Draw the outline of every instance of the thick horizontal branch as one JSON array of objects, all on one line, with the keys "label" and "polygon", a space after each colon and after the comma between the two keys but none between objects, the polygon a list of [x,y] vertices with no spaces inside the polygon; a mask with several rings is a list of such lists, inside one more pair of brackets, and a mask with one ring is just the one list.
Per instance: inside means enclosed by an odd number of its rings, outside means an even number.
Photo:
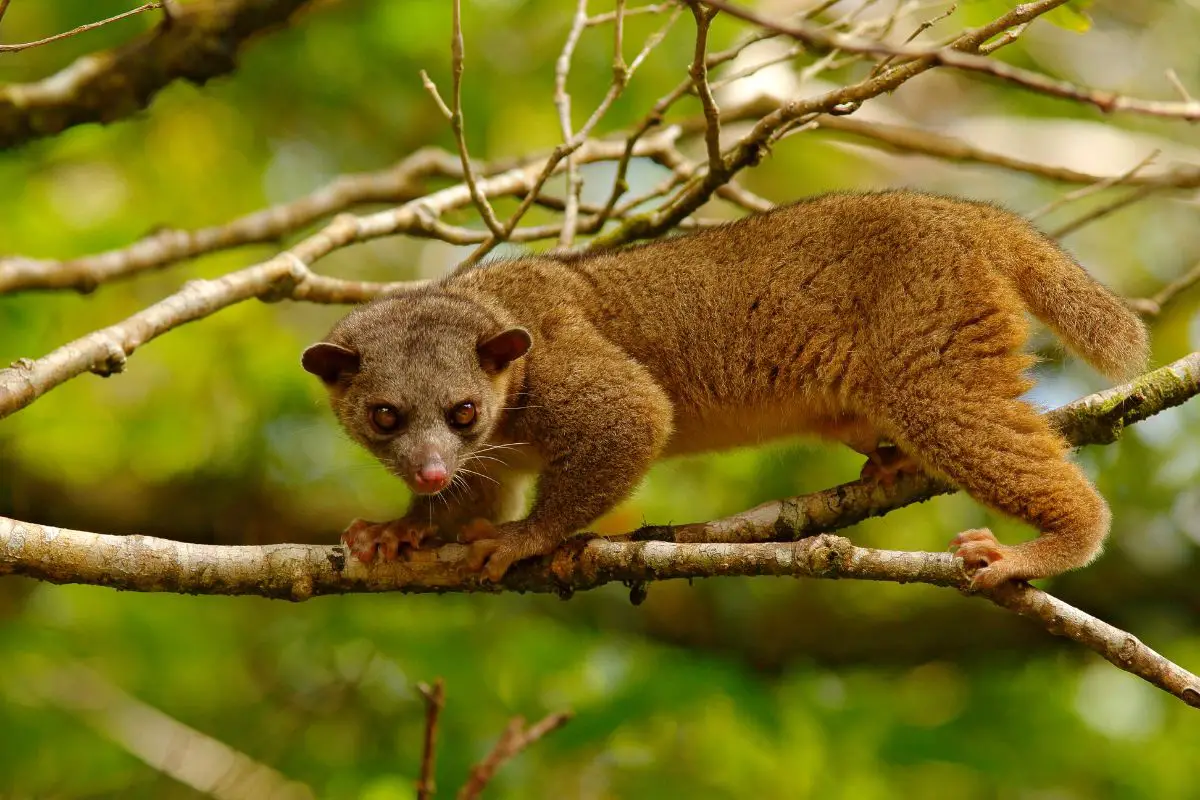
[{"label": "thick horizontal branch", "polygon": [[[915,475],[890,488],[858,482],[811,495],[768,504],[728,519],[690,525],[645,527],[624,538],[574,538],[545,559],[516,566],[499,585],[484,584],[465,565],[466,548],[456,543],[411,553],[407,559],[388,564],[365,565],[349,557],[342,547],[287,545],[235,547],[190,544],[141,536],[113,536],[45,526],[0,517],[0,574],[16,574],[56,583],[85,583],[127,590],[215,594],[249,594],[303,601],[317,595],[363,592],[529,591],[567,594],[617,582],[632,584],[682,578],[757,576],[836,578],[922,583],[968,589],[960,562],[950,554],[893,551],[854,547],[848,540],[819,532],[840,528],[952,488]],[[1003,587],[986,595],[993,602],[1041,622],[1049,631],[1082,642],[1117,665],[1200,708],[1200,679],[1163,658],[1136,639],[1036,589],[1021,585]],[[1124,428],[1200,393],[1200,352],[1121,386],[1083,398],[1047,414],[1073,444],[1112,442]]]},{"label": "thick horizontal branch", "polygon": [[88,122],[107,123],[124,118],[147,106],[154,95],[174,80],[183,79],[198,84],[233,70],[240,47],[254,35],[286,23],[292,15],[311,0],[225,0],[218,2],[171,4],[171,13],[154,30],[115,50],[85,56],[51,77],[32,83],[0,86],[0,149],[5,149]]},{"label": "thick horizontal branch", "polygon": [[[822,535],[794,542],[745,544],[645,542],[577,539],[560,548],[550,559],[512,569],[501,585],[482,584],[466,567],[466,547],[455,544],[413,553],[408,560],[368,566],[348,557],[341,546],[284,545],[237,547],[189,544],[140,536],[111,536],[31,524],[0,517],[0,574],[17,574],[57,583],[87,583],[125,590],[260,596],[301,601],[319,595],[365,592],[525,591],[570,594],[611,583],[638,584],[669,579],[744,576],[876,580],[965,588],[968,583],[960,562],[948,553],[903,552],[856,547],[842,537]],[[1000,605],[1037,621],[1053,633],[1079,641],[1117,665],[1192,705],[1200,708],[1200,678],[1167,660],[1132,636],[1028,585],[1013,585],[984,595]]]}]

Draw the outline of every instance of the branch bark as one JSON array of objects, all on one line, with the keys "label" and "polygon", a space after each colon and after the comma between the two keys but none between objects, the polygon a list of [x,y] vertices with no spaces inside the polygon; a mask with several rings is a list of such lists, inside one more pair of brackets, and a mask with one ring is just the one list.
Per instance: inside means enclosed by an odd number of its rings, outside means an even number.
[{"label": "branch bark", "polygon": [[[668,579],[741,576],[778,576],[916,582],[967,590],[969,584],[959,561],[948,553],[906,552],[854,547],[849,540],[823,533],[953,489],[923,476],[911,476],[888,488],[860,481],[802,497],[770,503],[726,519],[689,525],[645,527],[622,538],[574,538],[545,559],[515,566],[500,585],[484,584],[465,565],[466,547],[456,544],[412,552],[408,559],[388,564],[363,565],[338,546],[287,545],[230,547],[191,544],[141,536],[114,536],[39,525],[0,517],[0,574],[19,574],[54,583],[83,583],[127,590],[203,594],[247,594],[301,601],[319,595],[364,592],[526,591],[568,594],[617,582],[633,586]],[[1163,658],[1133,637],[1030,586],[1006,586],[984,596],[1100,653],[1118,666],[1145,679],[1194,706],[1200,707],[1200,679]],[[1050,418],[1073,444],[1113,442],[1127,426],[1200,394],[1200,351],[1121,386],[1083,398],[1049,413]]]},{"label": "branch bark", "polygon": [[[413,553],[410,560],[369,566],[347,558],[341,546],[278,545],[258,547],[224,547],[188,544],[137,536],[113,536],[40,526],[0,517],[0,570],[56,582],[88,583],[128,590],[215,594],[254,594],[300,602],[316,595],[361,592],[530,591],[569,594],[611,583],[637,584],[666,579],[744,576],[772,576],[912,582],[965,589],[967,582],[959,561],[947,553],[904,552],[855,547],[845,538],[825,534],[790,543],[675,543],[656,541],[572,540],[547,561],[512,569],[501,587],[482,584],[465,569],[466,547],[456,544]],[[989,600],[1039,622],[1052,633],[1068,637],[1099,653],[1116,665],[1200,709],[1200,679],[1144,645],[1137,638],[1028,585],[1012,585],[984,595]]]},{"label": "branch bark", "polygon": [[311,0],[226,0],[172,6],[170,15],[152,31],[117,49],[85,56],[53,76],[37,82],[0,86],[0,149],[6,149],[88,122],[107,123],[122,119],[147,106],[155,94],[174,80],[183,79],[198,84],[234,70],[239,50],[252,36],[287,23],[293,14]]}]

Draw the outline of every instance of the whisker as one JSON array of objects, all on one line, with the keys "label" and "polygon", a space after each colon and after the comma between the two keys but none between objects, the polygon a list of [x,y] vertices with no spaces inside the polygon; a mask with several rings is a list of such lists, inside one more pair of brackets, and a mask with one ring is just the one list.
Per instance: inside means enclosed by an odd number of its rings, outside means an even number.
[{"label": "whisker", "polygon": [[451,490],[461,487],[469,498],[473,496],[471,488],[465,479],[460,474],[456,473],[452,476],[450,486]]},{"label": "whisker", "polygon": [[492,444],[483,446],[478,452],[484,453],[500,449],[513,449],[530,444],[527,442],[518,442],[516,443]]},{"label": "whisker", "polygon": [[508,466],[507,462],[499,458],[490,456],[474,454],[470,454],[464,458],[464,463],[470,463],[477,460],[483,461],[485,460],[495,462],[507,467]]},{"label": "whisker", "polygon": [[501,485],[499,481],[492,477],[483,473],[471,470],[464,467],[460,466],[459,471],[467,474],[476,476],[490,481],[497,485]]}]

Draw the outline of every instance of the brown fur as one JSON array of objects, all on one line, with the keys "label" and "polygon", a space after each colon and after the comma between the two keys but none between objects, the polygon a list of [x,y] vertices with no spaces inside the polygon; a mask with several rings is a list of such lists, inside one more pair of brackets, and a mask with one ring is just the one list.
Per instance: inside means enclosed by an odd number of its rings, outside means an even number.
[{"label": "brown fur", "polygon": [[[1018,546],[1001,546],[988,531],[968,531],[955,541],[979,585],[1052,575],[1088,563],[1098,553],[1109,528],[1108,507],[1079,469],[1066,459],[1066,445],[1020,397],[1029,388],[1026,309],[1042,319],[1074,350],[1107,375],[1122,376],[1140,370],[1146,358],[1146,334],[1139,320],[1059,248],[1018,216],[989,205],[904,191],[823,196],[711,230],[611,252],[518,258],[461,269],[430,288],[382,299],[356,310],[337,325],[328,339],[362,356],[361,368],[329,381],[335,410],[346,428],[404,477],[412,470],[410,454],[433,445],[455,470],[468,463],[482,476],[467,475],[449,503],[417,497],[406,519],[452,528],[475,516],[502,523],[515,512],[514,475],[538,474],[537,497],[527,518],[474,534],[474,561],[495,580],[516,560],[545,553],[624,499],[659,457],[754,444],[781,436],[810,433],[844,442],[873,458],[866,473],[884,479],[914,464],[959,485],[979,501],[1036,526],[1042,536]],[[481,369],[475,345],[516,324],[528,330],[533,343],[529,354],[499,372]],[[413,410],[413,427],[388,441],[369,437],[364,420],[371,401]],[[442,409],[470,395],[481,403],[480,427],[464,438],[435,423]],[[373,553],[369,535],[355,552]]]}]

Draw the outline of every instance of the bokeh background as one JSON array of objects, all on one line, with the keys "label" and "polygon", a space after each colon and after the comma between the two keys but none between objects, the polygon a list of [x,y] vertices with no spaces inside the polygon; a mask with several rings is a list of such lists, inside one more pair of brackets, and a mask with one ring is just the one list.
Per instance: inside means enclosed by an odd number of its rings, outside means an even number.
[{"label": "bokeh background", "polygon": [[[1200,796],[1200,715],[1097,657],[984,602],[930,587],[749,578],[655,585],[639,607],[620,586],[569,599],[523,596],[363,596],[317,599],[298,605],[260,599],[139,595],[0,579],[0,797],[200,797],[139,760],[114,736],[114,710],[79,698],[69,672],[83,663],[99,681],[307,785],[318,798],[411,798],[424,715],[415,684],[443,675],[448,686],[437,777],[447,795],[513,717],[570,708],[576,719],[504,768],[490,797],[1160,798]],[[338,433],[316,382],[299,368],[298,357],[345,309],[251,301],[141,347],[123,376],[77,378],[0,424],[0,513],[36,522],[213,543],[332,542],[350,517],[385,518],[404,509],[405,490]],[[107,127],[89,125],[0,155],[0,253],[63,258],[121,246],[159,226],[200,227],[307,193],[341,172],[380,169],[427,143],[453,147],[448,127],[419,84],[419,68],[449,87],[449,3],[327,0],[245,53],[239,72],[203,88],[173,84],[142,115]],[[1132,428],[1120,443],[1078,455],[1115,509],[1114,538],[1100,563],[1049,584],[1062,598],[1131,631],[1183,665],[1200,666],[1200,401]],[[1012,155],[1104,174],[1119,174],[1159,148],[1158,165],[1200,161],[1196,127],[1091,110],[937,70],[866,106],[860,115],[942,131]],[[499,159],[552,147],[558,135],[552,102],[553,70],[573,5],[545,0],[466,0],[465,110],[473,155]],[[1172,97],[1165,68],[1200,93],[1200,2],[1096,0],[1090,30],[1070,16],[1036,23],[1005,58],[1069,79],[1148,97]],[[862,459],[848,451],[807,442],[661,464],[637,494],[599,526],[614,533],[647,521],[701,520],[855,478]],[[833,189],[908,186],[993,200],[1028,213],[1071,189],[1025,175],[889,154],[820,131],[789,137],[744,183],[776,202]],[[130,314],[199,276],[214,276],[270,256],[269,246],[220,253],[79,296],[65,293],[0,296],[0,363],[37,355]],[[1129,296],[1147,295],[1200,259],[1200,210],[1194,193],[1161,193],[1084,228],[1064,242],[1101,278]],[[1030,532],[949,496],[850,529],[856,543],[939,550],[958,529],[988,523],[1011,540]],[[331,275],[387,280],[440,274],[470,251],[442,243],[393,237],[341,251],[317,266]],[[683,76],[692,52],[692,25],[686,13],[599,128],[610,133],[636,121]],[[31,40],[129,8],[124,0],[15,0],[0,28],[3,41]],[[150,15],[0,60],[0,81],[31,81],[151,26]],[[571,74],[578,123],[608,87],[611,33],[600,28],[584,35]],[[1200,348],[1200,290],[1154,322],[1154,360],[1161,364]],[[717,98],[729,104],[761,94],[810,95],[856,71],[798,83],[803,56],[729,88]],[[1050,407],[1105,385],[1078,363],[1052,358],[1039,367],[1034,401]],[[987,21],[1013,4],[967,0],[933,34]],[[1042,222],[1050,228],[1115,197],[1104,193],[1066,206]],[[585,198],[606,196],[608,167],[587,168]],[[656,23],[641,17],[629,23],[630,54]],[[662,178],[656,167],[635,163],[634,188]],[[718,19],[713,42],[728,44],[742,26]],[[805,4],[773,2],[761,7],[780,15]],[[735,213],[715,203],[705,216]]]}]

